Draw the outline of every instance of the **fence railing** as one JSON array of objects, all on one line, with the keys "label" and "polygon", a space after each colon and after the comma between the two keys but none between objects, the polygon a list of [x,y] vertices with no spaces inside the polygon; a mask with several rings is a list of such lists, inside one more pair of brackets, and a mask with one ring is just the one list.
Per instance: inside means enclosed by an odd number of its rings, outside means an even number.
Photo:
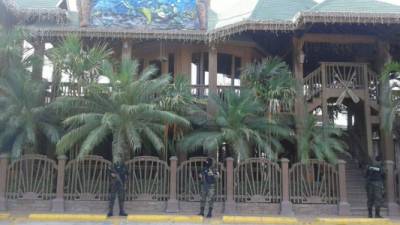
[{"label": "fence railing", "polygon": [[110,179],[107,169],[111,166],[111,162],[102,158],[101,156],[89,156],[83,159],[75,159],[68,162],[65,168],[65,184],[64,188],[65,192],[65,200],[108,200],[109,195]]},{"label": "fence railing", "polygon": [[311,160],[306,163],[297,163],[292,166],[289,171],[290,197],[290,201],[294,204],[337,204],[339,200],[339,180],[337,168],[330,164],[323,161]]},{"label": "fence railing", "polygon": [[234,197],[236,202],[249,202],[272,203],[279,203],[281,199],[281,170],[278,164],[275,163],[263,158],[251,158],[239,163],[236,169],[234,169],[235,193]]},{"label": "fence railing", "polygon": [[7,186],[6,195],[8,199],[34,199],[49,200],[55,198],[56,188],[57,166],[55,161],[47,158],[47,157],[39,155],[25,155],[10,164],[7,170],[7,176],[6,180]]},{"label": "fence railing", "polygon": [[[177,190],[177,196],[178,200],[183,201],[200,201],[201,191],[201,181],[199,175],[205,163],[207,158],[203,157],[195,157],[183,162],[177,169],[177,183],[178,181]],[[224,201],[226,193],[225,192],[225,169],[222,163],[218,163],[218,169],[221,177],[217,179],[216,188],[216,201]]]},{"label": "fence railing", "polygon": [[[289,160],[283,158],[279,164],[263,158],[252,158],[239,162],[234,166],[233,158],[228,158],[225,163],[218,163],[218,169],[221,175],[216,185],[217,191],[216,201],[225,204],[225,212],[234,212],[237,204],[269,204],[281,204],[281,213],[289,213],[292,209],[292,204],[305,204],[338,205],[338,213],[345,216],[349,211],[347,200],[345,162],[341,160],[335,165],[320,161],[311,160],[306,163],[296,163],[289,167]],[[108,201],[110,181],[108,169],[111,162],[99,156],[89,156],[83,159],[75,159],[66,163],[66,157],[60,156],[57,162],[42,155],[26,155],[9,163],[9,157],[0,154],[0,210],[6,209],[8,200],[37,200],[52,201],[53,210],[64,211],[64,201]],[[200,180],[198,175],[203,167],[206,157],[196,157],[182,162],[178,165],[176,157],[171,157],[170,164],[155,157],[137,157],[126,162],[129,174],[126,186],[127,190],[126,201],[152,201],[167,202],[167,211],[171,212],[178,211],[179,206],[178,202],[192,202],[200,200]],[[399,200],[399,171],[394,171],[393,161],[386,161],[388,206],[394,205],[395,199]]]},{"label": "fence railing", "polygon": [[170,169],[168,165],[165,161],[162,161],[155,157],[138,157],[128,161],[126,164],[128,171],[128,177],[126,185],[126,200],[129,201],[147,200],[148,201],[166,201],[169,196],[169,179]]}]

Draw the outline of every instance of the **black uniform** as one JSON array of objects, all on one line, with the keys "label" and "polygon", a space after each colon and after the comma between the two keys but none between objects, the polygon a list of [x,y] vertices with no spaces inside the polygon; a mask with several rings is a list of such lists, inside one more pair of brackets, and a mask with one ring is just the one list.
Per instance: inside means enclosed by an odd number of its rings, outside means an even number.
[{"label": "black uniform", "polygon": [[368,201],[367,202],[369,216],[371,219],[372,215],[372,209],[375,205],[375,217],[379,218],[381,217],[380,212],[380,207],[381,207],[383,203],[384,185],[384,180],[385,176],[384,169],[381,163],[377,160],[379,162],[369,165],[368,165],[366,174],[367,182],[366,186],[367,194]]},{"label": "black uniform", "polygon": [[112,168],[109,168],[109,172],[111,177],[110,196],[109,207],[109,211],[108,216],[112,216],[113,214],[113,209],[115,200],[117,195],[118,195],[119,207],[120,211],[119,215],[121,216],[125,216],[127,215],[124,210],[125,187],[125,182],[127,178],[128,174],[127,168],[126,168],[125,164],[121,163],[115,163],[117,164],[113,164]]},{"label": "black uniform", "polygon": [[206,163],[199,176],[200,176],[202,182],[201,187],[201,211],[198,215],[204,216],[204,210],[206,205],[207,199],[208,197],[209,210],[207,216],[208,217],[212,217],[213,203],[214,205],[216,190],[216,180],[219,176],[219,172],[212,168],[212,159],[208,158]]}]

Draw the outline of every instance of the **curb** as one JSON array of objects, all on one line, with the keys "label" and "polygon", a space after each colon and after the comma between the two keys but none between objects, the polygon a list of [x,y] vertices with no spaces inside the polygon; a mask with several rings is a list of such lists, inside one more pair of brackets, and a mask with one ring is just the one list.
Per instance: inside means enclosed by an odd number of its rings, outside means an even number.
[{"label": "curb", "polygon": [[0,220],[6,220],[10,218],[10,214],[8,213],[0,213]]},{"label": "curb", "polygon": [[317,218],[315,224],[319,224],[336,225],[353,225],[351,224],[359,225],[366,224],[377,225],[381,225],[392,224],[390,220],[385,218],[381,219],[358,218],[357,218]]},{"label": "curb", "polygon": [[286,217],[262,217],[242,216],[223,216],[223,220],[222,218],[223,223],[234,224],[289,224],[298,224],[299,222],[296,218]]},{"label": "curb", "polygon": [[29,220],[36,221],[86,221],[103,221],[107,220],[107,216],[105,215],[85,214],[30,214],[28,218]]},{"label": "curb", "polygon": [[199,216],[189,216],[169,215],[128,215],[127,220],[129,222],[166,222],[185,223],[203,223],[203,217]]}]

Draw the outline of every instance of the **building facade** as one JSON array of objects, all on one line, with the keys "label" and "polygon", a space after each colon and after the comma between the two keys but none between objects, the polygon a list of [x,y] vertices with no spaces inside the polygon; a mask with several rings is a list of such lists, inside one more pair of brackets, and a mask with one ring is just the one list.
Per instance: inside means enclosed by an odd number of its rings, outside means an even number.
[{"label": "building facade", "polygon": [[[144,3],[142,1],[98,1],[98,0],[78,0],[76,12],[70,1],[43,0],[0,0],[0,13],[3,27],[20,26],[31,35],[28,41],[34,47],[34,54],[44,59],[46,43],[57,47],[63,37],[73,34],[82,38],[82,41],[90,47],[93,43],[107,43],[113,49],[113,56],[116,60],[136,58],[143,68],[149,65],[157,66],[162,74],[171,72],[174,76],[187,76],[191,83],[192,94],[201,98],[207,98],[209,93],[217,93],[228,87],[240,90],[242,67],[267,57],[277,56],[285,60],[291,67],[294,76],[303,89],[297,93],[294,109],[289,112],[302,119],[307,112],[317,115],[320,123],[333,122],[329,113],[333,107],[341,107],[347,117],[345,122],[353,159],[348,161],[349,164],[357,162],[366,163],[367,159],[381,153],[387,161],[390,178],[387,184],[390,190],[387,203],[388,213],[392,215],[398,214],[396,170],[393,169],[396,160],[393,136],[379,126],[386,119],[380,115],[379,92],[381,83],[379,77],[385,63],[400,60],[400,6],[378,0],[326,0],[319,4],[311,0],[252,0],[252,1],[234,1],[225,5],[213,0],[147,1],[151,3]],[[310,189],[310,194],[304,194],[305,187],[298,187],[295,181],[304,165],[294,164],[290,166],[285,159],[279,164],[260,160],[248,161],[233,167],[232,161],[220,166],[225,175],[219,187],[219,206],[221,212],[245,211],[250,207],[261,212],[268,211],[279,214],[312,212],[317,207],[326,207],[326,214],[357,214],[357,207],[349,208],[360,203],[350,197],[346,198],[351,188],[345,187],[352,184],[345,175],[358,177],[362,174],[356,167],[347,173],[344,164],[334,166],[316,161],[307,166],[322,168],[332,175],[326,183],[332,190]],[[180,159],[179,165],[174,158],[169,165],[156,159],[140,158],[130,162],[132,171],[150,161],[157,164],[165,179],[156,180],[167,188],[165,190],[157,190],[158,195],[143,192],[142,199],[133,193],[128,196],[133,211],[140,200],[145,200],[153,210],[177,211],[191,208],[191,202],[198,201],[198,192],[186,193],[184,184],[191,181],[184,172],[191,171],[191,166],[200,165],[204,159]],[[52,166],[51,173],[56,176],[56,171],[66,171],[62,176],[65,181],[58,181],[53,197],[36,196],[32,199],[40,198],[45,209],[72,210],[79,199],[82,205],[91,204],[89,200],[98,199],[100,202],[107,198],[80,190],[81,196],[68,195],[74,191],[63,190],[63,185],[59,186],[58,182],[68,182],[68,171],[80,162],[73,162],[65,167],[66,162],[62,159],[57,164],[43,159]],[[274,178],[262,178],[270,187],[251,192],[251,186],[241,189],[239,181],[250,184],[259,175],[250,178],[241,177],[241,171],[247,171],[248,166],[263,165],[271,168],[268,171],[276,173]],[[11,194],[3,201],[16,207],[19,196],[12,197]],[[32,68],[37,77],[43,77],[43,64]],[[8,161],[3,159],[3,164],[10,168],[4,174],[9,174],[20,165],[5,164]],[[108,162],[98,158],[90,159],[92,162],[107,164]],[[296,131],[300,136],[304,128],[297,123]],[[46,200],[53,199],[53,206],[46,205]],[[29,195],[21,198],[29,199]],[[213,110],[209,104],[208,110]],[[355,184],[358,189],[361,184]],[[62,201],[62,207],[58,205]]]}]

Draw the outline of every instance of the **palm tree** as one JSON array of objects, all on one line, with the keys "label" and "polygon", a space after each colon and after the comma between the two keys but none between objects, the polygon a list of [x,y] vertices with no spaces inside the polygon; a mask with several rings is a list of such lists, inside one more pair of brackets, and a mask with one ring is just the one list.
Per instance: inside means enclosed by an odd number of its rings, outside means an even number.
[{"label": "palm tree", "polygon": [[287,64],[279,58],[275,57],[273,58],[266,58],[259,63],[251,64],[244,69],[243,74],[244,83],[255,90],[258,98],[262,101],[265,106],[265,110],[269,115],[278,113],[284,110],[290,110],[292,109],[296,93],[296,83]]},{"label": "palm tree", "polygon": [[[162,94],[160,104],[160,108],[164,110],[176,112],[179,115],[188,119],[195,126],[204,122],[207,116],[205,111],[203,109],[206,103],[194,97],[191,93],[191,88],[189,80],[183,75],[179,75],[175,78],[173,83],[169,84],[165,91]],[[176,142],[180,140],[183,136],[187,129],[183,129],[175,124],[165,124],[164,140],[165,144],[171,154],[176,154],[177,149]]]},{"label": "palm tree", "polygon": [[387,64],[386,64],[383,72],[381,76],[381,89],[379,93],[380,103],[382,107],[380,113],[381,121],[385,121],[385,123],[381,124],[381,130],[385,132],[387,131],[391,133],[393,125],[395,119],[398,114],[400,107],[400,95],[399,91],[394,90],[399,88],[399,84],[396,82],[390,83],[390,80],[400,81],[400,63],[396,62],[392,62]]},{"label": "palm tree", "polygon": [[12,70],[21,66],[26,68],[30,65],[32,57],[23,58],[24,53],[23,43],[25,36],[26,36],[23,31],[19,29],[14,29],[8,30],[0,28],[0,76],[7,74]]},{"label": "palm tree", "polygon": [[346,154],[347,144],[339,138],[343,135],[342,130],[336,128],[332,125],[317,126],[317,120],[314,115],[307,115],[304,122],[305,127],[304,131],[301,136],[298,137],[298,157],[300,161],[305,162],[311,158],[315,158],[321,160],[326,160],[332,163],[336,163],[338,154]]},{"label": "palm tree", "polygon": [[57,126],[55,115],[44,101],[46,92],[45,86],[41,81],[31,80],[29,72],[20,66],[19,72],[14,71],[0,78],[0,112],[0,148],[4,151],[10,152],[13,157],[18,157],[25,153],[29,153],[38,152],[43,149],[44,143],[49,143],[56,144],[59,139],[59,130]]},{"label": "palm tree", "polygon": [[256,97],[253,91],[243,89],[238,95],[232,90],[226,90],[221,97],[217,95],[211,95],[211,99],[214,103],[217,109],[217,115],[200,129],[184,137],[180,144],[180,149],[188,151],[194,151],[201,148],[209,152],[215,152],[224,142],[231,149],[236,157],[246,158],[255,150],[260,153],[265,153],[267,157],[274,158],[277,152],[282,149],[280,142],[281,138],[288,138],[290,135],[290,130],[286,127],[264,116],[264,107]]},{"label": "palm tree", "polygon": [[103,62],[111,56],[112,52],[105,44],[97,44],[91,47],[85,48],[83,45],[81,40],[76,36],[71,35],[66,37],[60,45],[50,49],[48,55],[53,64],[55,70],[54,74],[58,76],[53,78],[53,85],[58,86],[58,83],[61,82],[61,74],[68,75],[70,83],[76,83],[78,87],[75,87],[77,95],[81,95],[81,88],[98,81],[99,76],[99,72],[102,66]]},{"label": "palm tree", "polygon": [[[64,122],[64,124],[68,130],[57,145],[57,151],[61,154],[66,152],[79,143],[81,144],[78,158],[90,154],[96,146],[103,142],[107,137],[112,137],[112,153],[114,161],[121,161],[125,159],[129,152],[126,152],[130,149],[135,153],[140,150],[148,142],[160,155],[165,148],[162,138],[165,124],[175,124],[182,127],[190,127],[190,122],[184,118],[170,111],[162,110],[159,107],[161,93],[167,88],[171,81],[171,77],[166,75],[154,79],[156,70],[152,67],[147,68],[139,77],[137,71],[138,65],[136,61],[123,61],[119,72],[115,72],[112,68],[111,64],[107,63],[103,64],[103,74],[110,78],[111,91],[107,88],[90,91],[83,97],[62,97],[57,99],[53,105],[58,111],[68,115]],[[89,89],[93,90],[90,85]]]}]

